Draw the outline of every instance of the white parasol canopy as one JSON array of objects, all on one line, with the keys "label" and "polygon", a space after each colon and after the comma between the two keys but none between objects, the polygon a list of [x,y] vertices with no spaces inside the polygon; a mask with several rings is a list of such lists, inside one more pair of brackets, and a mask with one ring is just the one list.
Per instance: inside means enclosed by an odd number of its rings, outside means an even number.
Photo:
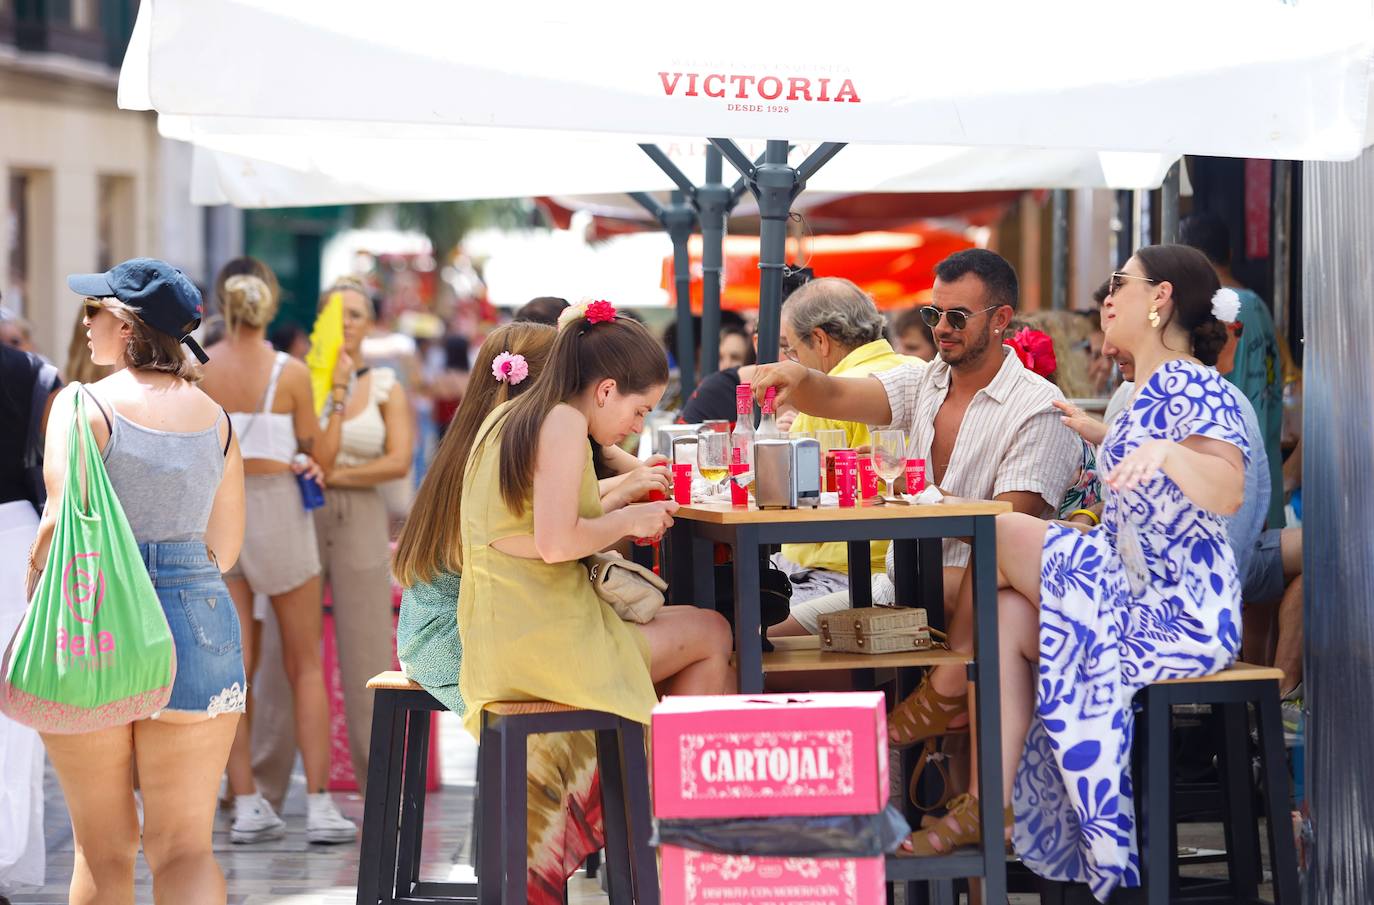
[{"label": "white parasol canopy", "polygon": [[[196,132],[264,134],[303,124],[317,137],[321,121],[373,128],[450,126],[663,135],[914,145],[1082,149],[1319,160],[1352,159],[1366,143],[1373,16],[1368,0],[1157,0],[1149,5],[1068,0],[1049,6],[1009,0],[967,0],[959,4],[799,3],[740,14],[737,3],[701,0],[670,14],[661,5],[612,1],[594,9],[564,4],[470,4],[436,0],[294,0],[146,0],[121,79],[120,105],[192,117]],[[548,135],[530,131],[528,144],[550,146]]]}]

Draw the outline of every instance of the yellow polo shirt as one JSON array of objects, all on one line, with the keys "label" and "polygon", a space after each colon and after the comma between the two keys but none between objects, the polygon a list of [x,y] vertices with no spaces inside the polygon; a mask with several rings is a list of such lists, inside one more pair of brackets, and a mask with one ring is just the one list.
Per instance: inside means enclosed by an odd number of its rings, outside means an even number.
[{"label": "yellow polo shirt", "polygon": [[[887,339],[880,339],[854,349],[829,372],[830,377],[865,377],[910,363],[922,363],[920,359],[902,355],[894,351]],[[782,556],[804,567],[844,573],[848,571],[847,544],[840,542],[818,544],[786,544],[782,546]],[[823,430],[844,430],[848,448],[871,445],[869,426],[857,422],[832,420],[799,413],[790,429],[794,434]],[[885,569],[885,557],[889,545],[887,541],[870,543],[872,574],[881,574]]]}]

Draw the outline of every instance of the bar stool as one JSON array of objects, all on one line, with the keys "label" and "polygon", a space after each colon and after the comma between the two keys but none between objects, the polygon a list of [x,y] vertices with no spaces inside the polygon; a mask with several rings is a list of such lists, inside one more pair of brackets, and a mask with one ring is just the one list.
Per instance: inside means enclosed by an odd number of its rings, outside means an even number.
[{"label": "bar stool", "polygon": [[1144,744],[1136,749],[1145,769],[1136,771],[1138,800],[1143,798],[1142,875],[1149,905],[1165,905],[1189,898],[1178,890],[1177,826],[1172,818],[1173,768],[1171,747],[1173,706],[1179,704],[1208,705],[1221,710],[1223,729],[1219,770],[1222,781],[1223,815],[1230,883],[1229,902],[1256,903],[1260,878],[1259,838],[1252,781],[1247,708],[1254,705],[1259,739],[1258,753],[1274,892],[1277,905],[1299,905],[1299,890],[1279,692],[1283,671],[1239,662],[1219,673],[1203,677],[1171,679],[1152,684],[1137,695],[1143,711]]},{"label": "bar stool", "polygon": [[476,903],[478,884],[421,882],[419,875],[432,712],[448,709],[401,672],[389,671],[374,676],[366,685],[375,693],[358,877],[357,905],[407,905],[423,903]]},{"label": "bar stool", "polygon": [[656,859],[649,841],[652,830],[644,726],[617,715],[542,702],[502,702],[488,705],[483,712],[478,768],[480,822],[484,832],[479,857],[479,902],[483,905],[522,905],[526,902],[527,864],[527,738],[533,734],[581,731],[595,731],[605,832],[606,874],[610,902],[659,905],[659,889]]}]

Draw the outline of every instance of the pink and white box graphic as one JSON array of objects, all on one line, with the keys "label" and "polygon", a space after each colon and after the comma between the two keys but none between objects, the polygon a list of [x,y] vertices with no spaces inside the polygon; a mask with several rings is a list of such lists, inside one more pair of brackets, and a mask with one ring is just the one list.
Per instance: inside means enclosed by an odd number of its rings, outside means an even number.
[{"label": "pink and white box graphic", "polygon": [[883,858],[792,858],[713,854],[667,845],[661,847],[662,905],[850,905],[875,905],[885,900],[885,866]]},{"label": "pink and white box graphic", "polygon": [[654,709],[652,719],[654,799],[655,817],[666,819],[870,814],[882,811],[888,800],[888,750],[884,695],[880,692],[782,694],[778,695],[682,696],[666,698]]}]

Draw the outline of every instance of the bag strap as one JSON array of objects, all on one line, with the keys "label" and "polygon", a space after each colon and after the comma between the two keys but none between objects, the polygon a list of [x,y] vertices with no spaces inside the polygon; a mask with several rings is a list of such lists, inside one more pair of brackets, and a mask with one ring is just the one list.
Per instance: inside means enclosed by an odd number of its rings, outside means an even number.
[{"label": "bag strap", "polygon": [[[84,515],[90,516],[90,502],[89,495],[90,473],[93,467],[92,456],[97,455],[94,437],[90,427],[83,394],[79,391],[74,394],[74,410],[68,434],[68,481],[75,480],[78,496],[73,496],[64,489],[63,506],[70,502]],[[77,383],[81,390],[90,391],[83,384]],[[106,414],[107,424],[112,424]],[[114,430],[111,425],[111,437]],[[97,399],[91,394],[92,400]]]}]

